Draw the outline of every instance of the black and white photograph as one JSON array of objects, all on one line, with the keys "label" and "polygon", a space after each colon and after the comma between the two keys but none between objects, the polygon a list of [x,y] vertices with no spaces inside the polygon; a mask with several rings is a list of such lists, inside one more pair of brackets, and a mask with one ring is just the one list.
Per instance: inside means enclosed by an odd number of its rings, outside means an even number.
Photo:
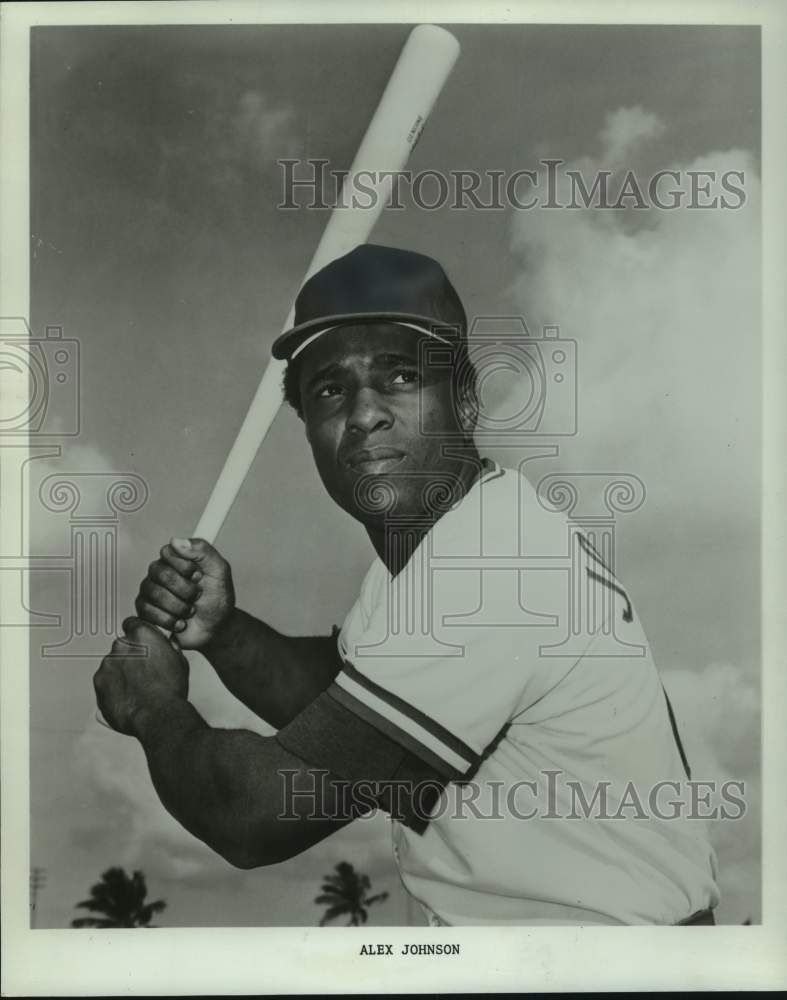
[{"label": "black and white photograph", "polygon": [[3,256],[0,330],[2,535],[4,995],[369,992],[771,988],[785,985],[783,888],[784,795],[776,778],[784,750],[783,482],[784,192],[784,102],[768,82],[784,72],[785,11],[776,4],[687,4],[685,17],[652,5],[582,4],[425,7],[124,2],[2,5]]}]

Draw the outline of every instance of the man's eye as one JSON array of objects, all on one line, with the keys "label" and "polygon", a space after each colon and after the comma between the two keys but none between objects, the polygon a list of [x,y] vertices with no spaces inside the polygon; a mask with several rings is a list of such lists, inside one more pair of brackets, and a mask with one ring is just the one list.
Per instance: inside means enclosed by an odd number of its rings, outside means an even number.
[{"label": "man's eye", "polygon": [[406,384],[411,384],[419,380],[419,374],[417,370],[403,369],[394,373],[392,380],[392,384],[397,384],[401,385]]},{"label": "man's eye", "polygon": [[336,383],[329,383],[318,388],[315,395],[319,398],[329,398],[342,392],[342,386]]}]

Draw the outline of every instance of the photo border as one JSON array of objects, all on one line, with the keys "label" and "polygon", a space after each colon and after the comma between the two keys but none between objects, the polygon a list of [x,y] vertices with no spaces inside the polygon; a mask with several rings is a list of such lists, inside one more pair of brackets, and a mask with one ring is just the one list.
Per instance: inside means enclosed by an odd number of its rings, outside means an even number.
[{"label": "photo border", "polygon": [[[4,996],[283,993],[452,992],[779,988],[787,983],[784,900],[787,895],[787,809],[782,781],[787,752],[786,702],[787,592],[784,507],[787,490],[784,457],[786,435],[785,280],[785,96],[787,89],[787,7],[775,0],[760,3],[730,2],[590,3],[580,2],[402,2],[374,5],[343,2],[242,3],[224,2],[24,3],[3,4],[0,26],[0,147],[2,151],[0,294],[3,315],[29,316],[29,28],[34,25],[122,24],[367,23],[415,23],[684,24],[761,24],[762,32],[763,100],[763,302],[763,597],[763,776],[764,780],[762,925],[711,929],[562,927],[340,928],[160,928],[155,935],[129,935],[123,931],[30,930],[28,901],[29,845],[29,687],[24,665],[29,661],[29,637],[25,629],[0,629],[5,668],[0,676],[2,751],[2,947]],[[362,942],[400,943],[459,942],[460,957],[368,958],[358,955]],[[9,574],[0,574],[0,587],[10,587]]]}]

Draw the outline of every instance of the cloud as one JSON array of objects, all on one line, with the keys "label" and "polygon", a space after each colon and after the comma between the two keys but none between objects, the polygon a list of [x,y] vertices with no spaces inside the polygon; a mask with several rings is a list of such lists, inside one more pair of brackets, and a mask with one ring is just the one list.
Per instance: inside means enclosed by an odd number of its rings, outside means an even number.
[{"label": "cloud", "polygon": [[[105,506],[104,499],[110,481],[129,480],[129,488],[138,493],[139,508],[143,507],[149,494],[148,484],[136,473],[131,473],[133,480],[126,474],[128,470],[119,469],[110,457],[90,441],[61,438],[46,438],[48,444],[55,440],[60,454],[36,458],[32,453],[29,465],[30,552],[35,556],[60,555],[67,551],[70,543],[69,532],[69,517],[76,512],[80,517],[90,513],[111,515],[113,508]],[[125,515],[118,518],[118,545],[121,553],[131,550]],[[62,426],[62,421],[56,420],[51,431],[56,434]],[[60,488],[55,483],[71,484]]]},{"label": "cloud", "polygon": [[[536,335],[543,324],[559,324],[561,336],[577,341],[578,435],[561,443],[560,467],[629,469],[645,480],[652,501],[681,509],[684,516],[743,521],[754,518],[759,488],[759,184],[750,153],[728,149],[670,167],[681,172],[684,206],[667,212],[652,208],[644,212],[594,208],[522,211],[513,218],[511,248],[522,264],[508,294]],[[746,201],[739,209],[693,210],[686,205],[692,182],[687,171],[715,171],[716,177],[734,169],[744,172]],[[601,134],[608,142],[637,153],[637,143],[662,128],[640,109],[623,109],[610,116]],[[559,202],[571,201],[565,170],[579,169],[588,187],[604,163],[587,157],[566,165],[559,177]],[[497,412],[511,412],[509,399],[497,403]],[[640,186],[646,190],[650,172],[644,171]]]},{"label": "cloud", "polygon": [[738,785],[733,794],[744,798],[747,812],[741,818],[711,821],[707,829],[719,861],[720,915],[723,922],[740,923],[747,917],[759,920],[759,889],[761,877],[760,852],[762,789],[760,770],[760,690],[755,672],[730,664],[710,664],[700,671],[674,669],[662,671],[662,678],[673,706],[679,731],[695,780],[743,782],[743,792]]},{"label": "cloud", "polygon": [[[248,87],[238,92],[225,90],[201,95],[199,125],[193,132],[174,136],[164,131],[158,133],[160,155],[159,190],[165,194],[167,206],[187,214],[193,211],[192,199],[195,194],[216,200],[224,212],[240,199],[240,208],[236,204],[235,211],[248,212],[248,197],[254,192],[259,201],[259,187],[263,175],[275,168],[278,160],[295,155],[300,141],[295,131],[296,117],[292,107],[275,103],[264,91]],[[200,204],[200,212],[207,206]]]},{"label": "cloud", "polygon": [[753,670],[731,664],[714,663],[700,669],[672,668],[662,671],[662,679],[670,695],[681,735],[695,777],[746,779],[758,774],[760,766],[760,694],[757,676]]},{"label": "cloud", "polygon": [[295,149],[296,139],[292,129],[295,118],[294,110],[289,107],[276,107],[264,93],[258,90],[247,90],[240,95],[237,108],[233,118],[233,130],[241,153],[247,148],[251,150],[256,161],[260,163],[269,163],[286,156],[292,155]]},{"label": "cloud", "polygon": [[[61,624],[36,622],[33,637],[44,646],[53,646],[84,629],[79,654],[104,656],[109,634],[114,634],[128,606],[128,565],[135,563],[140,511],[144,510],[151,491],[144,478],[132,470],[117,466],[109,456],[87,439],[48,438],[47,452],[39,456],[31,449],[24,517],[29,518],[29,551],[33,571],[29,575],[31,608],[43,614],[58,616]],[[75,542],[77,534],[84,546],[80,549]],[[108,622],[114,606],[115,622]],[[61,653],[75,655],[74,648]],[[55,430],[63,425],[55,421]],[[59,655],[53,649],[48,656]]]},{"label": "cloud", "polygon": [[[198,56],[190,58],[185,48],[162,60],[152,59],[131,44],[109,48],[95,45],[82,52],[65,78],[45,76],[38,82],[51,99],[57,123],[39,137],[38,162],[43,165],[35,198],[47,227],[38,237],[65,249],[67,258],[85,233],[84,251],[94,253],[99,267],[110,268],[121,262],[126,269],[198,250],[201,258],[227,251],[221,244],[228,231],[248,222],[250,231],[272,200],[260,193],[277,181],[276,160],[296,154],[300,140],[294,107],[255,85],[260,69],[242,59],[229,63],[218,73],[205,72]],[[56,196],[66,182],[69,197]],[[91,281],[96,285],[96,271],[90,269]]]},{"label": "cloud", "polygon": [[601,161],[610,165],[617,165],[631,150],[648,140],[661,136],[665,130],[665,125],[654,113],[647,111],[640,106],[620,108],[607,114],[605,123],[599,135],[602,145]]}]

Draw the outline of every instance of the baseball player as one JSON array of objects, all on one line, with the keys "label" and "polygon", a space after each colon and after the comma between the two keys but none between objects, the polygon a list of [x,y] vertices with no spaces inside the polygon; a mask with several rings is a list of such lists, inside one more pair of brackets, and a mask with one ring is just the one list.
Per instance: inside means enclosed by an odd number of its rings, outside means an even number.
[{"label": "baseball player", "polygon": [[[236,606],[230,566],[214,547],[199,539],[173,539],[150,566],[131,617],[94,678],[98,704],[110,726],[141,741],[160,801],[180,823],[234,865],[249,868],[287,860],[377,807],[390,814],[394,856],[405,886],[433,924],[711,924],[718,897],[715,856],[701,827],[684,810],[688,767],[648,645],[629,595],[586,538],[560,514],[545,509],[522,473],[481,458],[472,440],[479,407],[464,308],[442,267],[426,255],[365,244],[311,276],[297,296],[294,327],[274,342],[273,356],[286,360],[285,396],[301,417],[322,483],[333,500],[365,528],[376,555],[341,629],[322,637],[287,637]],[[231,692],[277,730],[274,736],[211,728],[188,702],[188,668],[181,650],[200,649]],[[532,571],[512,564],[524,555],[532,560]],[[169,641],[154,625],[174,633]]]}]

